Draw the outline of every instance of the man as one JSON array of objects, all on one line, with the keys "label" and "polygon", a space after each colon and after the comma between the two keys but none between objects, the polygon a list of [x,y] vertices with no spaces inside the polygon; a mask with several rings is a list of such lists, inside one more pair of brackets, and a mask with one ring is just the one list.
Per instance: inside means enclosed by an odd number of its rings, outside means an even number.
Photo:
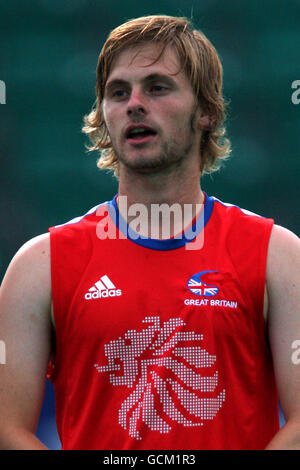
[{"label": "man", "polygon": [[[118,197],[92,209],[84,216],[57,227],[25,244],[13,259],[2,284],[0,330],[7,347],[7,364],[1,367],[0,436],[1,447],[7,449],[41,449],[46,448],[34,435],[43,398],[46,370],[55,387],[57,422],[63,449],[300,449],[300,368],[292,361],[293,345],[300,336],[300,242],[296,235],[266,219],[204,194],[199,183],[201,175],[216,168],[229,153],[229,142],[224,139],[224,103],[222,95],[222,69],[216,51],[202,33],[193,30],[186,19],[163,16],[151,16],[130,21],[113,30],[100,53],[97,72],[97,100],[95,109],[86,117],[84,130],[94,141],[93,149],[105,149],[98,162],[99,168],[113,168],[119,179]],[[168,234],[153,209],[163,204],[175,211],[168,221]],[[287,423],[279,431],[277,389]],[[51,338],[55,329],[56,348]]]}]

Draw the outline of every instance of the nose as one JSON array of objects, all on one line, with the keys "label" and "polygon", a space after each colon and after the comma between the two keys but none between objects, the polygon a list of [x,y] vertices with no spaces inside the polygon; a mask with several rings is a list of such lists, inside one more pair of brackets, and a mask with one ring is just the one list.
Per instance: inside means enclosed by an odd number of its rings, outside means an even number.
[{"label": "nose", "polygon": [[146,106],[144,101],[141,95],[141,91],[134,90],[133,89],[129,100],[127,106],[127,114],[132,117],[135,115],[145,115],[146,113]]}]

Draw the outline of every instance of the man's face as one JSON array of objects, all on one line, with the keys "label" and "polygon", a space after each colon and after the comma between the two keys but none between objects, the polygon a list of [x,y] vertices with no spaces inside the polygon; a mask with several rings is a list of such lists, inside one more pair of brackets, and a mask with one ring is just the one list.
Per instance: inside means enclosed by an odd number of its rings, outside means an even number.
[{"label": "man's face", "polygon": [[149,43],[145,45],[132,47],[125,50],[117,56],[112,65],[105,88],[103,103],[103,111],[105,120],[114,150],[120,162],[120,177],[123,165],[130,169],[141,172],[149,172],[165,170],[181,164],[187,158],[194,158],[195,162],[199,163],[200,141],[201,136],[197,124],[200,112],[190,82],[181,70],[177,54],[172,48],[168,47],[158,61],[155,61],[161,49],[158,45]]}]

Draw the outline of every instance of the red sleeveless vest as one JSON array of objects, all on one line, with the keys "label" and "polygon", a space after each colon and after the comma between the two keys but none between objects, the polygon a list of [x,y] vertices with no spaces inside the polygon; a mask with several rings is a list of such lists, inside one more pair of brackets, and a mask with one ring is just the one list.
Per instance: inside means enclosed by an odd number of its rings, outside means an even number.
[{"label": "red sleeveless vest", "polygon": [[54,364],[49,364],[48,376],[55,386],[57,425],[63,449],[171,449],[263,449],[279,429],[278,400],[263,312],[267,249],[273,221],[205,195],[204,211],[193,226],[180,237],[167,240],[137,238],[120,216],[115,199],[91,209],[86,215],[50,229],[53,302],[56,331],[56,358]]}]

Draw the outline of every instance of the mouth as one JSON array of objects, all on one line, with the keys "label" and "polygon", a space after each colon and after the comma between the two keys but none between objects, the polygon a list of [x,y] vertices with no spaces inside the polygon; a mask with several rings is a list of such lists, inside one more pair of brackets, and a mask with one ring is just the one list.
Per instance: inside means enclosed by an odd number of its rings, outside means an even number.
[{"label": "mouth", "polygon": [[139,125],[131,125],[127,130],[125,134],[126,140],[129,143],[133,145],[139,145],[147,143],[151,141],[157,136],[157,132],[153,129],[151,127]]}]

